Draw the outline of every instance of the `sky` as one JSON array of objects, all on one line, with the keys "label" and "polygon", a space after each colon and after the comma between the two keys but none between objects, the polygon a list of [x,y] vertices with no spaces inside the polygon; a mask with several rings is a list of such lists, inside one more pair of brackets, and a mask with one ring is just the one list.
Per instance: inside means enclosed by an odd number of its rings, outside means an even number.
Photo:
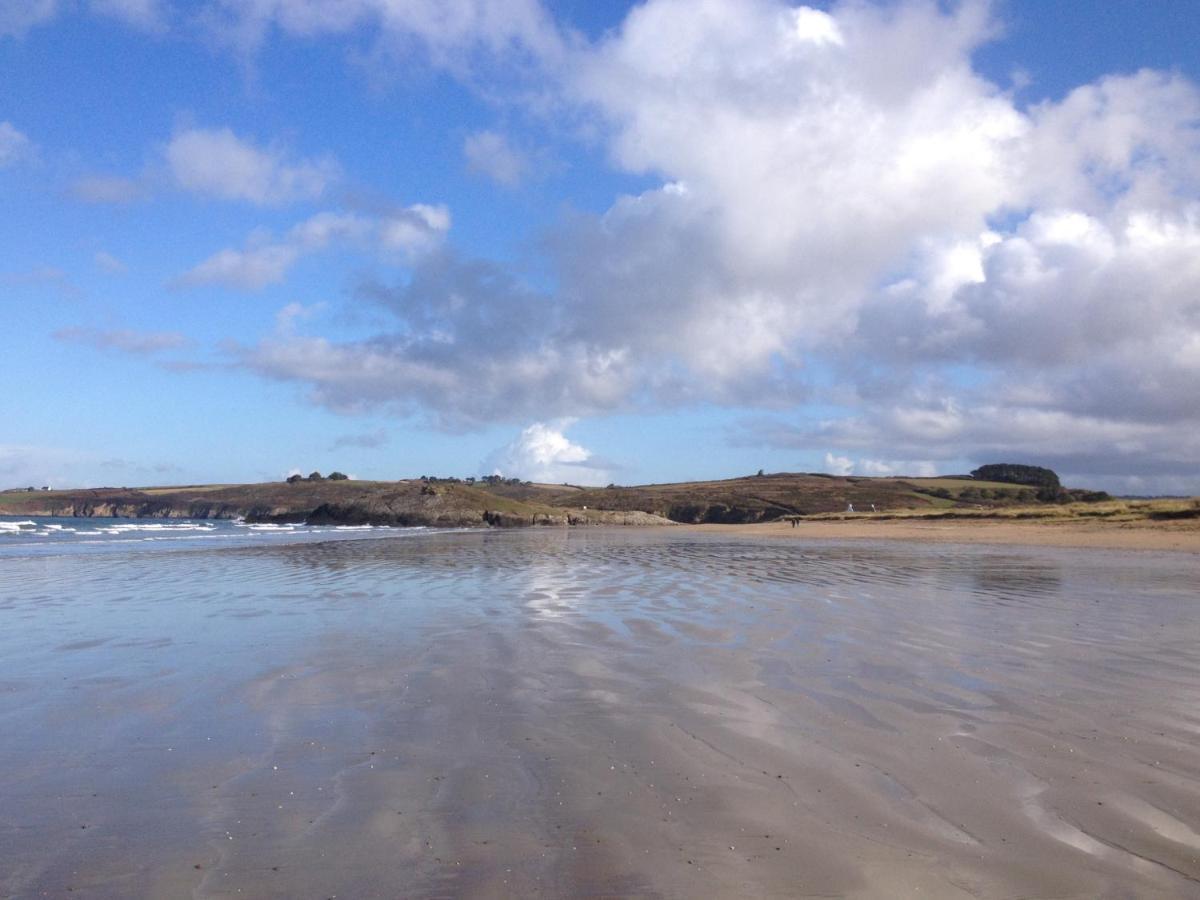
[{"label": "sky", "polygon": [[377,479],[494,474],[548,482],[638,484],[780,471],[870,475],[961,473],[991,461],[1050,466],[1070,485],[1136,494],[1200,494],[1200,41],[1200,5],[1191,0],[790,3],[754,0],[0,0],[0,486],[123,486],[271,480],[316,470]]}]

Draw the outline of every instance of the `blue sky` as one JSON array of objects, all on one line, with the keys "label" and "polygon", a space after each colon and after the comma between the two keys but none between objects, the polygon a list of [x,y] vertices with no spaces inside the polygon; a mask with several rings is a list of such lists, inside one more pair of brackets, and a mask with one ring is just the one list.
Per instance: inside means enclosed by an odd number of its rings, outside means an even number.
[{"label": "blue sky", "polygon": [[788,470],[872,474],[955,472],[1000,459],[1053,466],[1072,483],[1125,492],[1200,493],[1200,6],[1190,2],[821,3],[809,7],[759,0],[601,2],[316,0],[15,0],[0,9],[0,313],[4,334],[0,486],[137,484],[264,480],[318,468],[374,478],[502,472],[540,480],[633,483]]}]

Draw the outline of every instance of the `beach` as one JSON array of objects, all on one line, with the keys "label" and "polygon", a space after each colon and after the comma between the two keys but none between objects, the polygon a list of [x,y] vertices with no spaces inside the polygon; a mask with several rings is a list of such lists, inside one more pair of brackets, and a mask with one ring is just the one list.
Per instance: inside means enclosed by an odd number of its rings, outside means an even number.
[{"label": "beach", "polygon": [[1200,774],[1195,761],[1200,654],[1194,599],[1200,561],[1186,553],[802,538],[787,529],[541,529],[440,533],[289,545],[5,558],[0,573],[0,854],[0,896],[193,897],[1181,897],[1200,887]]},{"label": "beach", "polygon": [[1046,521],[992,518],[919,519],[858,516],[844,519],[801,520],[795,527],[788,520],[744,525],[713,524],[680,526],[691,532],[759,537],[785,537],[803,540],[874,540],[1054,547],[1092,549],[1200,552],[1200,522],[1189,520],[1177,522],[1112,522],[1101,520]]}]

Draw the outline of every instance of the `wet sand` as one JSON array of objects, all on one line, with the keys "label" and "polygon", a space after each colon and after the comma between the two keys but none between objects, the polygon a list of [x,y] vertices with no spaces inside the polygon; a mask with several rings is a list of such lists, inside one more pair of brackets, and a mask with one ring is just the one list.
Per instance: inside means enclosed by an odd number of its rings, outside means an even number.
[{"label": "wet sand", "polygon": [[1173,522],[1039,521],[1021,521],[992,519],[978,520],[966,519],[921,521],[910,519],[889,519],[864,517],[841,520],[803,520],[794,527],[788,521],[742,525],[705,525],[681,526],[686,530],[701,533],[740,535],[744,537],[791,537],[803,540],[893,540],[935,543],[958,543],[1130,550],[1173,551],[1200,553],[1200,521]]},{"label": "wet sand", "polygon": [[1194,609],[1200,562],[1182,554],[751,540],[706,534],[554,530],[111,559],[6,561],[0,589],[0,896],[124,897],[1183,897],[1200,895],[1200,628]]}]

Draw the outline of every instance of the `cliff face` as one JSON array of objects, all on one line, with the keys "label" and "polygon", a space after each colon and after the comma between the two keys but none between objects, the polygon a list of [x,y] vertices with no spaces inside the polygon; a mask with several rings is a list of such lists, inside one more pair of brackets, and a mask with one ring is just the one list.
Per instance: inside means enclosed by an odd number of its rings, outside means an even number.
[{"label": "cliff face", "polygon": [[243,515],[237,508],[227,505],[195,504],[184,506],[174,506],[158,501],[147,502],[127,501],[68,501],[50,502],[40,506],[36,504],[26,504],[14,511],[23,515],[45,516],[186,519],[233,519]]}]

